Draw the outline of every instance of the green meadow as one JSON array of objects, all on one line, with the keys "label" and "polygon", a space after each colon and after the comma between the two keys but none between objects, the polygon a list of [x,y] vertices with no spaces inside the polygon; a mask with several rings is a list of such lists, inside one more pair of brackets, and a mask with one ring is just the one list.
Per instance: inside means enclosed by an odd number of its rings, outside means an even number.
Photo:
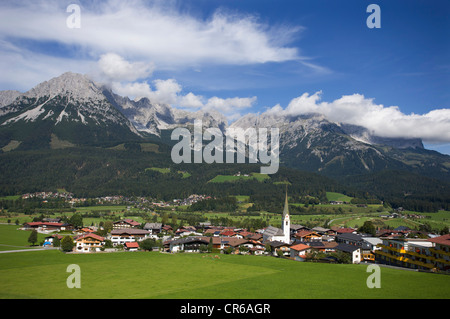
[{"label": "green meadow", "polygon": [[[32,251],[0,254],[0,299],[38,298],[59,299],[169,299],[296,299],[329,298],[335,299],[354,298],[358,299],[373,298],[409,298],[413,299],[446,298],[450,297],[450,276],[425,273],[381,267],[381,288],[368,288],[366,282],[369,275],[366,265],[351,265],[308,263],[266,256],[236,255],[219,255],[220,258],[213,258],[215,254],[169,254],[154,252],[125,252],[113,253],[67,254],[55,250],[51,251]],[[67,273],[67,267],[72,264],[77,264],[80,268],[81,288],[68,288],[66,282],[71,273]]]}]

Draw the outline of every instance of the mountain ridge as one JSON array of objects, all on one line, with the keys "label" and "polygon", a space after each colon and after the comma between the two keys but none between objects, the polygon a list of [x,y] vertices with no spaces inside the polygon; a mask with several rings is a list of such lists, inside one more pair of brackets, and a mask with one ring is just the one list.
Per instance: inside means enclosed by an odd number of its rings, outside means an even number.
[{"label": "mountain ridge", "polygon": [[150,137],[154,140],[164,140],[175,127],[190,127],[196,119],[201,119],[204,127],[218,127],[225,135],[228,128],[243,128],[278,127],[280,132],[280,164],[337,178],[370,173],[393,169],[407,170],[420,174],[450,181],[450,156],[424,149],[421,139],[391,138],[374,136],[364,127],[329,121],[326,117],[320,114],[305,114],[294,116],[264,113],[260,114],[248,114],[229,125],[227,119],[218,111],[200,110],[193,113],[172,107],[166,104],[155,103],[146,98],[135,100],[117,95],[109,86],[96,83],[87,76],[75,73],[67,72],[60,76],[41,83],[24,93],[13,91],[0,91],[0,99],[4,105],[0,106],[0,149],[4,151],[34,149],[45,147],[52,147],[52,141],[60,141],[59,145],[66,147],[73,145],[115,145],[126,142],[145,140]]}]

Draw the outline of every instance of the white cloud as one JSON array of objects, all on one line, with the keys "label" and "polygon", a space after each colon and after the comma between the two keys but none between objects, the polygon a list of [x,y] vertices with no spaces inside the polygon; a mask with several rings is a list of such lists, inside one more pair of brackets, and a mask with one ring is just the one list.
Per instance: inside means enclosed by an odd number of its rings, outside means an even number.
[{"label": "white cloud", "polygon": [[100,60],[98,61],[99,71],[101,76],[104,76],[108,79],[114,81],[133,81],[144,78],[150,76],[153,71],[154,67],[152,63],[139,62],[131,63],[127,61],[117,54],[113,53],[108,53],[100,56]]},{"label": "white cloud", "polygon": [[50,41],[69,46],[85,54],[97,57],[106,52],[111,52],[137,60],[154,61],[158,67],[169,68],[180,66],[191,66],[207,63],[230,64],[246,64],[289,61],[299,59],[298,49],[288,46],[294,34],[300,30],[298,27],[286,28],[270,27],[259,22],[254,16],[233,14],[218,10],[207,19],[203,19],[190,15],[180,13],[167,2],[151,1],[112,0],[81,5],[81,29],[69,29],[65,23],[69,15],[61,1],[40,1],[26,1],[19,4],[8,2],[0,4],[0,39],[12,38],[39,41]]},{"label": "white cloud", "polygon": [[375,104],[373,99],[367,98],[360,94],[347,95],[335,100],[331,102],[320,102],[321,92],[317,92],[311,95],[305,93],[299,97],[293,99],[284,110],[279,104],[266,111],[269,114],[299,115],[309,113],[316,113],[323,114],[329,121],[359,125],[365,127],[378,136],[389,137],[397,137],[420,138],[429,143],[450,142],[450,109],[439,109],[433,110],[425,114],[404,114],[398,106],[392,106],[386,107],[380,104]]},{"label": "white cloud", "polygon": [[124,83],[116,82],[112,83],[112,87],[115,92],[120,95],[129,97],[133,99],[139,99],[143,97],[147,97],[154,103],[167,104],[177,108],[188,109],[192,111],[200,110],[215,110],[220,112],[225,115],[228,119],[233,120],[241,116],[241,111],[254,105],[258,101],[256,97],[247,98],[247,97],[222,98],[214,96],[208,99],[200,95],[190,92],[184,95],[182,87],[175,79],[170,79],[164,80],[158,79],[151,82],[152,86],[145,82],[140,82]]}]

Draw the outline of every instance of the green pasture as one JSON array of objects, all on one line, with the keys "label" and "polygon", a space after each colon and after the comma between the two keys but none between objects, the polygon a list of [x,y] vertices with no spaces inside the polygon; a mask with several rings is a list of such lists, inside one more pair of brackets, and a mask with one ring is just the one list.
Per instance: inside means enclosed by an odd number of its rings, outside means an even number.
[{"label": "green pasture", "polygon": [[[27,231],[17,230],[19,226],[13,225],[0,225],[0,251],[10,250],[33,249],[28,241],[31,231]],[[44,238],[48,236],[43,234],[38,233],[38,240],[37,244],[44,241]]]},{"label": "green pasture", "polygon": [[343,194],[334,192],[326,192],[326,194],[328,201],[338,201],[349,202],[354,198]]},{"label": "green pasture", "polygon": [[246,180],[255,179],[260,182],[262,182],[267,179],[270,179],[270,176],[266,174],[256,173],[250,173],[249,176],[239,175],[241,176],[227,175],[218,175],[208,182],[215,183],[233,182],[239,180]]},{"label": "green pasture", "polygon": [[[297,262],[291,260],[265,256],[220,255],[217,259],[211,254],[166,254],[155,252],[133,252],[78,254],[65,254],[59,251],[30,251],[30,252],[2,254],[0,258],[0,299],[38,298],[59,299],[163,299],[167,298],[176,299],[306,299],[317,298],[354,299],[377,298],[385,299],[446,298],[450,295],[450,280],[449,276],[386,268],[382,267],[380,272],[381,288],[368,288],[366,282],[369,275],[366,265],[350,265]],[[68,288],[66,282],[69,275],[66,268],[73,263],[80,267],[81,288]]]}]

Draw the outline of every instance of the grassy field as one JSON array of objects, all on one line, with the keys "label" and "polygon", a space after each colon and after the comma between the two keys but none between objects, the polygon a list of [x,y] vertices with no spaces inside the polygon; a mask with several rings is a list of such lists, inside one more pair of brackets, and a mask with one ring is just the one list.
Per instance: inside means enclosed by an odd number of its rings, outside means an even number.
[{"label": "grassy field", "polygon": [[[31,232],[29,231],[19,231],[16,229],[20,226],[12,225],[0,225],[0,251],[10,250],[27,249],[31,249],[34,247],[30,247],[30,243],[28,242],[28,238]],[[42,234],[38,233],[38,241],[36,244],[42,242],[47,235]]]},{"label": "grassy field", "polygon": [[353,198],[346,195],[340,193],[330,192],[326,192],[326,194],[328,201],[337,201],[350,202]]},{"label": "grassy field", "polygon": [[261,182],[265,180],[266,179],[270,179],[270,176],[266,174],[255,173],[251,173],[249,176],[239,175],[241,176],[227,175],[217,175],[216,177],[209,181],[209,182],[216,183],[233,182],[239,180],[244,180],[255,179]]},{"label": "grassy field", "polygon": [[[0,299],[21,298],[79,299],[114,298],[136,299],[141,298],[170,299],[265,299],[354,298],[358,299],[371,298],[448,298],[450,294],[450,280],[449,276],[386,268],[381,268],[381,288],[369,289],[366,284],[368,276],[366,265],[341,265],[297,262],[285,259],[263,256],[220,255],[220,260],[206,254],[165,254],[154,252],[133,252],[84,254],[65,254],[59,251],[34,251],[30,252],[2,254],[0,258]],[[80,266],[81,274],[81,289],[67,289],[66,281],[69,275],[66,271],[69,264],[76,264]]]}]

